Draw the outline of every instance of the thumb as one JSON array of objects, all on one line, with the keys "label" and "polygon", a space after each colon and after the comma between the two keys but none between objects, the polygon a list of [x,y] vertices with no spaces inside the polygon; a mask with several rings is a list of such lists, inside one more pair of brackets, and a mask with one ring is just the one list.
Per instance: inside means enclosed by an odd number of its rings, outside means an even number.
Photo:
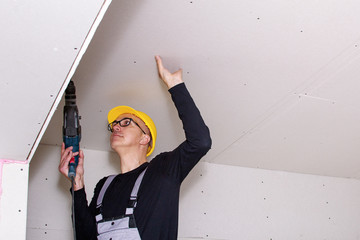
[{"label": "thumb", "polygon": [[174,78],[182,80],[180,79],[182,79],[182,75],[183,71],[181,68],[172,74]]}]

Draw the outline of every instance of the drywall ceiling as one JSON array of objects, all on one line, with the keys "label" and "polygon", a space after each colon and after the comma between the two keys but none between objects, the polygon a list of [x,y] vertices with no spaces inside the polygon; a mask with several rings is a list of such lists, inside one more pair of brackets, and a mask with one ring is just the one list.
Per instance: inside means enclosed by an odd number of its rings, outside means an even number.
[{"label": "drywall ceiling", "polygon": [[[81,145],[85,148],[109,151],[106,116],[109,109],[118,105],[129,105],[147,113],[154,119],[158,129],[158,142],[154,154],[174,148],[184,139],[181,125],[166,88],[158,78],[154,55],[162,55],[165,65],[172,71],[182,68],[185,82],[210,129],[213,141],[212,149],[203,160],[211,163],[341,177],[360,178],[360,80],[360,2],[355,0],[335,1],[275,1],[257,1],[179,0],[175,1],[161,0],[145,1],[133,0],[112,2],[73,78],[76,87],[83,134]],[[62,102],[54,116],[42,141],[43,144],[61,144]]]}]

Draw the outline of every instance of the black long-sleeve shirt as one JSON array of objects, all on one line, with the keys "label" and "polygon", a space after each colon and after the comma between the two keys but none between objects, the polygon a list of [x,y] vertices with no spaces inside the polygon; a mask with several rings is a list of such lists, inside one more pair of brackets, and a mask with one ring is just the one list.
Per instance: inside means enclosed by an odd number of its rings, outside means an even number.
[{"label": "black long-sleeve shirt", "polygon": [[[198,109],[186,88],[184,83],[174,86],[169,91],[173,101],[178,111],[179,116],[182,121],[185,134],[186,140],[175,149],[173,151],[160,153],[149,163],[145,163],[132,171],[117,175],[112,182],[106,192],[103,201],[103,214],[104,218],[118,217],[124,214],[130,195],[131,191],[138,176],[147,165],[148,168],[139,189],[137,206],[134,211],[135,219],[140,235],[143,240],[154,240],[177,239],[178,227],[178,212],[180,187],[181,183],[190,171],[207,152],[211,146],[211,140],[209,131],[202,118]],[[100,191],[106,179],[106,177],[98,182],[94,191],[94,195],[89,206],[87,204],[85,189],[77,190],[74,195],[75,199],[75,203],[76,231],[78,240],[88,240],[97,238],[97,232],[95,219],[96,211],[96,201]]]}]

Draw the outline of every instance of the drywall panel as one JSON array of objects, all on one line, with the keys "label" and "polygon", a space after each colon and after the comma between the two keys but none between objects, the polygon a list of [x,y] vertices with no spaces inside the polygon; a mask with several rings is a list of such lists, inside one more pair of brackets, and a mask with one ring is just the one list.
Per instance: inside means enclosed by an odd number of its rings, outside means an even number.
[{"label": "drywall panel", "polygon": [[7,160],[0,160],[0,234],[0,239],[17,239],[15,240],[25,239],[26,233],[27,200],[28,192],[28,180],[29,164],[22,162],[15,162]]},{"label": "drywall panel", "polygon": [[0,27],[2,31],[2,37],[0,43],[1,54],[0,59],[0,71],[2,75],[0,93],[0,108],[2,112],[0,131],[3,136],[0,140],[0,154],[2,158],[25,161],[36,147],[52,115],[51,110],[62,94],[64,85],[69,81],[73,73],[72,68],[76,66],[87,46],[85,39],[92,36],[89,32],[105,2],[104,0],[58,1],[41,0],[31,1],[20,0],[16,1],[6,0],[0,2]]},{"label": "drywall panel", "polygon": [[205,163],[200,163],[183,183],[181,195],[180,218],[180,236],[204,239],[268,239],[279,240],[298,239],[317,240],[321,239],[334,240],[340,239],[355,240],[360,236],[358,225],[360,218],[360,182],[356,180],[272,171],[229,166]]},{"label": "drywall panel", "polygon": [[340,56],[314,77],[311,82],[288,95],[284,101],[261,119],[245,132],[225,150],[213,159],[212,162],[233,165],[269,169],[279,169],[292,172],[303,172],[328,176],[360,178],[360,150],[358,146],[360,138],[360,111],[360,103],[357,99],[358,95],[357,90],[360,86],[358,79],[360,59],[360,52],[353,47]]},{"label": "drywall panel", "polygon": [[[287,171],[296,172],[305,172],[329,176],[337,176],[342,177],[346,176],[359,177],[360,162],[358,157],[360,154],[358,146],[360,129],[358,124],[360,116],[353,106],[315,99],[310,97],[304,97],[300,98],[294,95],[293,104],[288,106],[281,111],[266,122],[251,131],[247,132],[242,138],[235,142],[225,151],[217,157],[216,162],[224,164],[247,166],[252,167],[268,169],[277,169],[281,168]],[[351,124],[352,128],[345,128]],[[234,156],[238,156],[234,160]]]},{"label": "drywall panel", "polygon": [[[299,98],[294,95],[293,97],[294,103],[283,109],[265,123],[260,125],[255,129],[246,133],[242,138],[235,142],[224,152],[217,157],[216,162],[224,164],[236,165],[268,169],[277,169],[281,168],[287,171],[296,172],[301,172],[300,169],[305,172],[329,176],[336,176],[341,177],[350,176],[354,178],[359,176],[360,162],[358,157],[360,153],[358,146],[360,129],[358,123],[360,118],[360,114],[352,106],[340,103],[335,103],[330,100],[321,100],[307,96]],[[232,158],[237,155],[237,159]],[[351,125],[354,127],[346,128]]]},{"label": "drywall panel", "polygon": [[[236,156],[248,154],[231,149],[234,143],[242,142],[248,133],[262,124],[272,124],[272,117],[287,111],[287,107],[298,101],[299,95],[336,75],[341,79],[358,76],[358,63],[353,60],[359,57],[360,15],[360,2],[356,0],[338,1],[272,1],[205,0],[183,1],[154,0],[150,1],[134,0],[113,2],[93,39],[74,76],[78,92],[79,111],[82,116],[83,135],[82,146],[86,148],[105,151],[109,150],[106,115],[111,108],[118,105],[129,105],[149,114],[157,125],[159,137],[155,154],[173,148],[184,139],[182,128],[165,88],[159,80],[154,59],[155,53],[163,56],[165,65],[173,71],[183,67],[184,79],[211,131],[214,147],[202,161],[250,167],[270,167],[280,170],[320,174],[336,174],[333,176],[354,177],[352,167],[355,163],[337,159],[334,165],[323,165],[325,172],[317,166],[313,168],[305,161],[294,159],[290,167],[286,164],[289,160],[283,153],[282,142],[274,142],[275,148],[268,154],[281,157],[266,158],[269,164],[259,166],[256,161],[244,161]],[[60,144],[62,108],[58,108],[42,141],[45,144]],[[276,138],[276,132],[283,132],[283,127],[296,126],[301,119],[289,117],[275,127],[270,137],[259,133],[258,138],[263,136],[267,139]],[[336,103],[359,102],[356,95],[348,96],[341,86],[347,81],[338,81],[340,94]],[[343,153],[335,148],[326,148],[320,145],[315,145],[325,156],[330,150],[335,156]],[[306,129],[296,129],[300,132],[312,132],[315,138],[319,138],[315,124]],[[346,127],[348,132],[357,128],[351,120]],[[315,108],[309,103],[305,110],[310,116]],[[325,120],[321,122],[330,130],[334,122]],[[252,141],[249,147],[255,150],[258,146],[259,141]],[[296,149],[298,141],[292,141],[289,149]],[[340,108],[333,108],[335,114],[343,114]],[[337,166],[342,165],[343,170],[337,173]],[[349,87],[357,89],[355,81]],[[333,137],[329,131],[327,138]],[[317,155],[307,159],[312,161]],[[353,111],[358,116],[358,109]]]},{"label": "drywall panel", "polygon": [[[265,170],[236,167],[206,163],[200,163],[190,174],[182,185],[180,202],[179,239],[272,239],[277,240],[300,239],[314,240],[323,239],[357,239],[360,234],[357,224],[360,220],[360,181],[353,180]],[[40,145],[30,166],[27,240],[44,239],[54,240],[59,239],[71,239],[72,235],[70,215],[71,211],[70,182],[60,175],[57,169],[60,153],[60,147]],[[85,183],[88,201],[92,196],[93,189],[98,180],[105,176],[120,171],[117,157],[104,151],[97,151],[85,149]]]}]

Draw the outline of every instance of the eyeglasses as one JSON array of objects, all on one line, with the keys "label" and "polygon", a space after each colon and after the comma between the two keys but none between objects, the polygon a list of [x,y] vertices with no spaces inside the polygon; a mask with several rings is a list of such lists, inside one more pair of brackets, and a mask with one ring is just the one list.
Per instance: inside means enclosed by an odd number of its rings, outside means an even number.
[{"label": "eyeglasses", "polygon": [[118,124],[122,127],[126,127],[130,125],[131,122],[134,122],[141,130],[145,135],[147,133],[140,127],[138,123],[137,123],[131,118],[124,118],[118,121],[118,120],[113,121],[113,122],[108,124],[108,130],[112,132],[113,132],[113,128]]}]

